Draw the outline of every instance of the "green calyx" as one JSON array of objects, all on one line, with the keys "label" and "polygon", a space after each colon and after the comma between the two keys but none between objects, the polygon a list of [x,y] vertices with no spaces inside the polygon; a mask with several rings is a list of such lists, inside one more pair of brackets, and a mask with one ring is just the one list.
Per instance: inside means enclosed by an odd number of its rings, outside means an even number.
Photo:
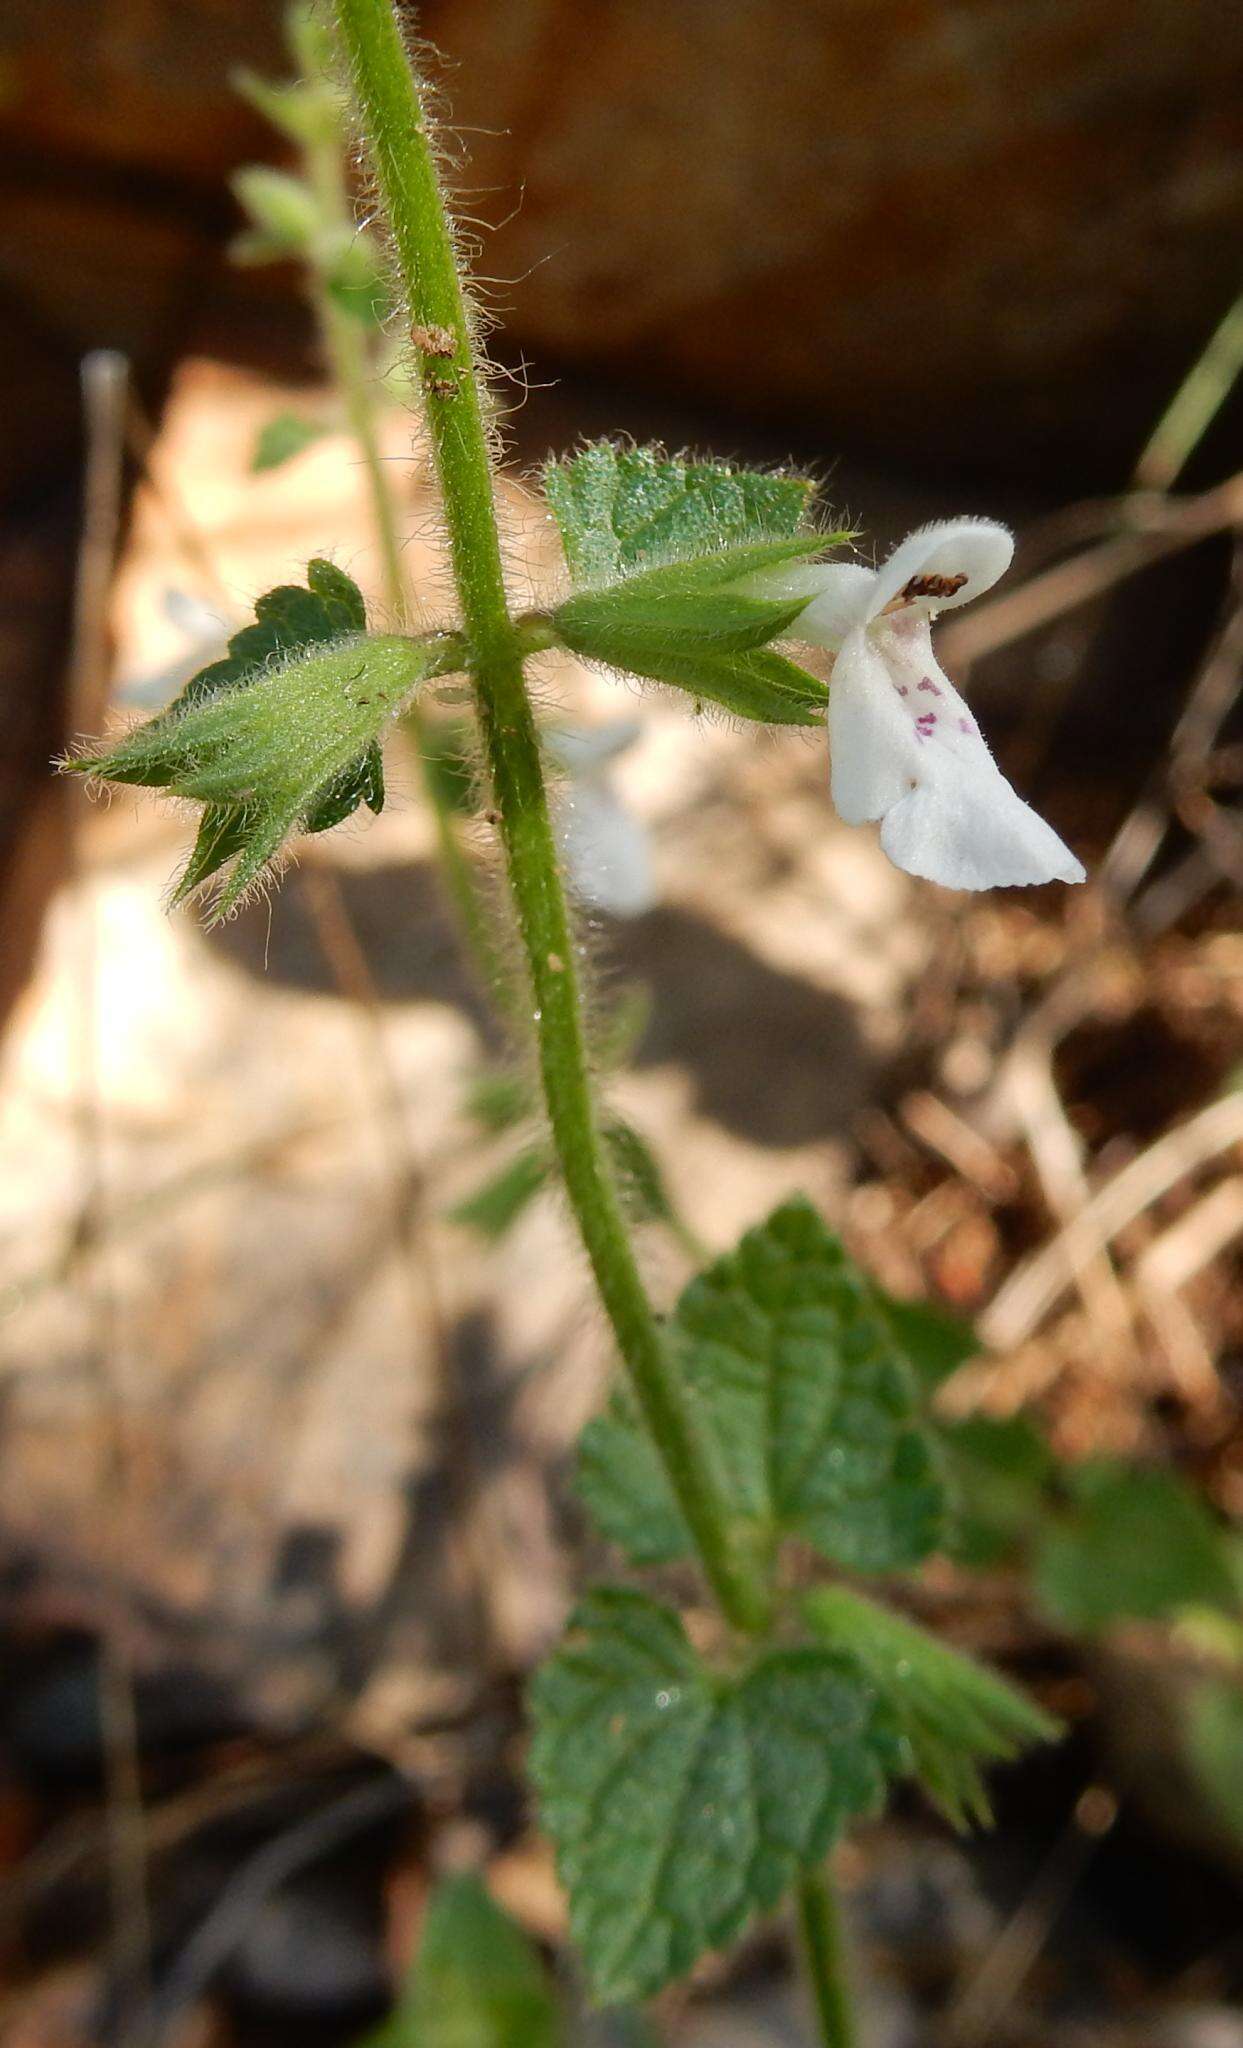
[{"label": "green calyx", "polygon": [[385,800],[379,734],[424,680],[458,665],[463,655],[453,635],[420,640],[366,634],[363,599],[350,578],[326,561],[309,566],[307,587],[282,586],[258,600],[255,621],[232,636],[227,656],[196,675],[169,708],[122,739],[117,746],[67,762],[66,768],[102,781],[156,788],[203,805],[197,842],[173,893],[176,903],[228,868],[210,912],[215,921],[237,906],[295,833],[326,831],[364,803],[377,813]]},{"label": "green calyx", "polygon": [[552,626],[561,642],[584,658],[686,691],[698,702],[713,702],[734,716],[762,723],[809,725],[821,722],[827,698],[827,685],[767,644],[791,629],[806,600],[768,601],[747,596],[729,586],[755,568],[819,550],[817,537],[802,541],[732,550],[695,562],[637,575],[609,588],[575,595],[552,613]]},{"label": "green calyx", "polygon": [[909,1745],[912,1773],[956,1829],[988,1824],[992,1814],[982,1772],[987,1766],[1015,1759],[1028,1746],[1058,1739],[1061,1725],[996,1674],[950,1648],[899,1614],[843,1586],[819,1587],[803,1600],[803,1617],[821,1641],[855,1658],[895,1717]]},{"label": "green calyx", "polygon": [[559,641],[586,659],[684,690],[699,703],[713,702],[734,716],[767,724],[819,724],[828,698],[826,685],[769,645],[793,628],[807,600],[758,598],[737,587],[748,576],[823,552],[848,536],[815,532],[807,524],[813,488],[809,480],[671,459],[657,449],[626,449],[600,442],[545,470],[545,487],[577,590],[550,614]]}]

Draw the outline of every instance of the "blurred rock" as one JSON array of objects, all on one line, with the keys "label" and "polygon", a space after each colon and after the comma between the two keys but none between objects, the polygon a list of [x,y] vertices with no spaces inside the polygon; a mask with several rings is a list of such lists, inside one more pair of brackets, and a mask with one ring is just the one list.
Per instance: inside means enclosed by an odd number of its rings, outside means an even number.
[{"label": "blurred rock", "polygon": [[[610,367],[638,384],[672,379],[742,418],[797,416],[847,443],[983,467],[1110,464],[1132,452],[1161,398],[1232,296],[1243,203],[1240,131],[1243,14],[1228,0],[1039,0],[809,0],[794,12],[777,0],[672,8],[658,1],[436,0],[419,11],[418,30],[444,49],[450,114],[463,133],[465,206],[501,224],[483,256],[515,340],[548,359]],[[0,33],[10,165],[11,275],[59,326],[94,341],[120,327],[157,349],[169,339],[159,311],[180,288],[188,311],[221,291],[204,258],[228,219],[220,184],[235,162],[272,144],[228,87],[231,67],[280,63],[276,1],[198,0],[194,7],[109,0],[87,11],[17,0]],[[57,177],[29,186],[30,150],[54,155]],[[253,279],[224,294],[249,300]]]},{"label": "blurred rock", "polygon": [[488,127],[468,134],[470,183],[522,196],[521,209],[487,248],[486,270],[503,278],[523,345],[565,359],[606,363],[641,381],[669,375],[745,416],[797,412],[851,445],[982,466],[1106,461],[1129,454],[1172,377],[1228,303],[1238,281],[1221,254],[1243,226],[1243,173],[1238,154],[1243,15],[1227,0],[1036,0],[999,9],[989,0],[814,0],[793,12],[778,0],[672,9],[658,0],[608,0],[585,14],[571,0],[497,10],[490,0],[439,0],[419,24],[455,61],[449,84],[456,118]]},{"label": "blurred rock", "polygon": [[1215,2006],[1178,2009],[1165,2016],[1159,2039],[1162,2048],[1206,2048],[1243,2048],[1243,2015],[1238,2010]]},{"label": "blurred rock", "polygon": [[331,1881],[311,1875],[271,1896],[255,1913],[238,1944],[228,1972],[229,1990],[244,2006],[278,2010],[285,2025],[296,2014],[353,2025],[355,2030],[379,2018],[392,1993],[381,1948],[381,1920],[376,1895],[353,1868]]}]

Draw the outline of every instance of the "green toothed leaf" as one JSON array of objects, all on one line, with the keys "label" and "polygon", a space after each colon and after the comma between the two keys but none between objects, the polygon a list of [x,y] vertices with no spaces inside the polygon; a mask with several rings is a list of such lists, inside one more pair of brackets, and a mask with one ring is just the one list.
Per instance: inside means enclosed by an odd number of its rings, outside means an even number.
[{"label": "green toothed leaf", "polygon": [[[885,1571],[917,1563],[936,1546],[943,1528],[944,1489],[909,1367],[869,1284],[807,1202],[789,1202],[686,1288],[668,1327],[668,1340],[736,1513],[751,1524],[758,1549],[782,1534],[799,1536],[834,1561],[860,1571]],[[584,1432],[578,1485],[602,1532],[643,1563],[691,1553],[690,1539],[653,1451],[624,1396]]]},{"label": "green toothed leaf", "polygon": [[644,1998],[686,1971],[702,1953],[730,1941],[754,1915],[774,1907],[802,1869],[818,1864],[847,1820],[880,1804],[887,1776],[910,1761],[892,1719],[855,1659],[817,1646],[767,1652],[731,1677],[710,1672],[693,1651],[676,1613],[636,1592],[607,1588],[588,1595],[571,1620],[566,1642],[533,1681],[531,1769],[571,1906],[571,1926],[601,2004]]},{"label": "green toothed leaf", "polygon": [[657,448],[630,448],[602,441],[546,466],[543,481],[576,585],[609,583],[640,569],[710,554],[727,547],[792,538],[808,525],[815,485],[805,478],[775,476],[713,463],[689,463],[668,457]]},{"label": "green toothed leaf", "polygon": [[[1028,1417],[975,1414],[962,1419],[935,1417],[934,1429],[951,1505],[944,1549],[954,1560],[978,1568],[1000,1562],[1035,1533],[1055,1470],[1055,1461],[1044,1434]],[[882,1294],[885,1315],[920,1385],[929,1397],[980,1349],[971,1326],[932,1304],[901,1301]]]},{"label": "green toothed leaf", "polygon": [[621,1548],[635,1565],[650,1566],[665,1564],[692,1554],[689,1532],[665,1478],[662,1467],[629,1392],[619,1388],[605,1412],[591,1419],[580,1436],[575,1481],[576,1489],[601,1533]]},{"label": "green toothed leaf", "polygon": [[930,1797],[956,1828],[989,1823],[991,1813],[981,1770],[988,1765],[1013,1759],[1033,1743],[1056,1740],[1060,1725],[1002,1679],[937,1640],[915,1624],[843,1587],[821,1588],[805,1597],[802,1609],[810,1626],[827,1642],[855,1656],[895,1714],[910,1746],[915,1774]]},{"label": "green toothed leaf", "polygon": [[980,1353],[979,1341],[970,1325],[933,1304],[900,1300],[877,1289],[877,1294],[893,1331],[921,1386],[931,1393],[964,1364]]},{"label": "green toothed leaf", "polygon": [[418,1949],[390,2019],[366,2038],[363,2048],[562,2048],[564,2034],[549,1975],[535,1947],[514,1920],[495,1903],[477,1877],[463,1876],[443,1880],[434,1890],[425,1914]]},{"label": "green toothed leaf", "polygon": [[953,1506],[945,1550],[956,1561],[979,1569],[997,1564],[1021,1551],[1036,1534],[1044,1518],[1058,1466],[1049,1445],[1038,1427],[1025,1416],[999,1417],[979,1414],[938,1424],[938,1441]]},{"label": "green toothed leaf", "polygon": [[1220,1525],[1191,1486],[1176,1474],[1102,1459],[1063,1469],[1074,1505],[1046,1528],[1036,1549],[1034,1580],[1041,1602],[1054,1617],[1076,1629],[1094,1631],[1126,1618],[1160,1619],[1192,1606],[1233,1608],[1237,1595]]}]

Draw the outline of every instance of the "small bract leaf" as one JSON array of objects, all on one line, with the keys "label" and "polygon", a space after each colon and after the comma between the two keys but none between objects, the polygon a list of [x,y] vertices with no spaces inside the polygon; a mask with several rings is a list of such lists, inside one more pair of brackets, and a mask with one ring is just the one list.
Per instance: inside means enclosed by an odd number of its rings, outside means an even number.
[{"label": "small bract leaf", "polygon": [[1237,1597],[1220,1526],[1192,1487],[1177,1475],[1102,1459],[1065,1469],[1063,1477],[1074,1495],[1075,1507],[1044,1530],[1034,1560],[1035,1587],[1047,1611],[1074,1628],[1093,1631],[1125,1618],[1158,1619],[1195,1605],[1233,1607]]},{"label": "small bract leaf", "polygon": [[425,772],[435,784],[440,799],[447,809],[461,815],[472,813],[477,808],[477,788],[476,753],[469,728],[464,723],[443,720],[421,724],[418,740]]},{"label": "small bract leaf", "polygon": [[256,233],[241,253],[244,259],[258,260],[307,255],[321,219],[320,203],[309,185],[300,177],[268,166],[250,165],[236,171],[230,182],[234,195],[253,224]]},{"label": "small bract leaf", "polygon": [[239,68],[231,74],[231,83],[236,91],[270,123],[293,141],[305,143],[335,131],[336,115],[331,101],[321,88],[301,82],[274,84],[245,68]]},{"label": "small bract leaf", "polygon": [[651,648],[641,664],[633,659],[637,650],[631,649],[632,672],[686,692],[698,707],[712,702],[733,716],[763,724],[811,726],[822,724],[827,698],[827,687],[817,678],[767,646],[748,653],[683,655],[666,649]]},{"label": "small bract leaf", "polygon": [[970,1325],[933,1304],[901,1300],[877,1290],[878,1297],[893,1331],[921,1386],[931,1392],[969,1360],[979,1354],[980,1343]]},{"label": "small bract leaf", "polygon": [[745,652],[764,645],[786,631],[803,608],[802,601],[772,603],[744,596],[727,588],[669,594],[649,594],[645,577],[604,591],[585,593],[569,600],[553,614],[553,626],[566,646],[621,667],[640,669],[646,653],[664,648],[685,654]]},{"label": "small bract leaf", "polygon": [[363,633],[367,623],[365,602],[360,588],[347,572],[326,558],[316,556],[308,563],[307,580],[309,591],[319,599],[324,612],[326,630],[319,637],[328,637],[327,628],[331,628],[333,636],[343,630]]},{"label": "small bract leaf", "polygon": [[363,326],[381,326],[391,310],[390,290],[381,252],[368,237],[355,232],[339,246],[320,252],[320,267],[326,291],[335,304]]},{"label": "small bract leaf", "polygon": [[589,585],[611,582],[637,569],[703,555],[750,541],[790,538],[807,524],[815,486],[807,479],[745,471],[714,463],[689,463],[669,457],[657,448],[628,448],[602,441],[546,466],[543,485],[560,532],[574,582]]},{"label": "small bract leaf", "polygon": [[558,2048],[564,2038],[557,2004],[547,1971],[535,1947],[512,1918],[497,1905],[477,1878],[465,1875],[441,1881],[428,1903],[417,1953],[392,2015],[369,2037],[363,2048]]},{"label": "small bract leaf", "polygon": [[694,1653],[676,1613],[636,1592],[607,1588],[589,1595],[571,1619],[567,1641],[534,1680],[531,1769],[571,1905],[571,1926],[601,2004],[643,1998],[686,1971],[703,1952],[728,1942],[754,1914],[773,1908],[799,1872],[821,1860],[846,1820],[879,1804],[888,1775],[908,1761],[891,1716],[853,1658],[818,1646],[768,1652],[728,1679],[709,1671]]},{"label": "small bract leaf", "polygon": [[549,1181],[552,1166],[543,1147],[531,1146],[522,1151],[449,1212],[450,1220],[473,1229],[490,1242],[497,1242],[509,1231]]},{"label": "small bract leaf", "polygon": [[[686,1288],[669,1326],[669,1341],[736,1510],[754,1524],[758,1541],[797,1534],[836,1562],[860,1571],[883,1571],[917,1563],[937,1545],[943,1524],[944,1490],[910,1370],[868,1283],[808,1203],[792,1200]],[[690,1540],[648,1440],[623,1401],[585,1432],[579,1485],[604,1534],[642,1560],[690,1553]],[[619,1489],[612,1471],[622,1432],[632,1432],[624,1466],[634,1499]]]},{"label": "small bract leaf", "polygon": [[950,1557],[976,1569],[996,1564],[1023,1548],[1036,1534],[1045,1515],[1057,1465],[1049,1445],[1039,1428],[1025,1416],[997,1417],[981,1414],[938,1423],[937,1436],[951,1500],[950,1523],[944,1548]]},{"label": "small bract leaf", "polygon": [[[160,717],[170,727],[178,713],[190,704],[255,681],[256,673],[312,645],[326,645],[363,630],[367,622],[362,592],[348,575],[323,559],[315,558],[308,566],[308,587],[282,584],[256,599],[254,620],[230,636],[228,655],[200,671]],[[155,722],[141,731],[151,735]]]},{"label": "small bract leaf", "polygon": [[212,915],[224,915],[260,876],[293,833],[326,831],[364,803],[377,812],[385,799],[379,735],[428,673],[443,669],[445,643],[366,634],[363,597],[349,575],[325,560],[310,563],[307,587],[282,586],[258,600],[255,621],[231,637],[228,654],[195,676],[168,710],[128,734],[115,747],[67,764],[102,780],[161,787],[205,806],[197,843],[172,899],[180,900],[228,866]]},{"label": "small bract leaf", "polygon": [[250,464],[252,473],[262,473],[281,466],[327,435],[330,430],[327,424],[285,412],[264,423],[256,438]]},{"label": "small bract leaf", "polygon": [[1243,1843],[1243,1691],[1237,1681],[1205,1677],[1195,1684],[1188,1699],[1185,1735],[1187,1756],[1199,1785],[1207,1795],[1225,1829],[1234,1837],[1236,1845]]},{"label": "small bract leaf", "polygon": [[603,1134],[623,1197],[639,1222],[675,1223],[675,1214],[660,1166],[646,1140],[627,1121],[615,1116],[605,1124]]},{"label": "small bract leaf", "polygon": [[507,1069],[484,1070],[473,1079],[467,1091],[464,1105],[468,1113],[487,1131],[497,1133],[507,1130],[533,1116],[536,1108],[537,1090],[533,1080],[524,1074]]},{"label": "small bract leaf", "polygon": [[311,835],[327,831],[350,816],[363,802],[376,815],[383,809],[385,789],[382,751],[377,742],[372,742],[358,760],[347,765],[322,793],[317,802],[305,813],[304,830]]},{"label": "small bract leaf", "polygon": [[996,1675],[943,1644],[915,1624],[843,1587],[819,1588],[804,1599],[803,1609],[808,1622],[822,1638],[855,1656],[893,1710],[909,1743],[916,1777],[955,1828],[987,1823],[991,1815],[981,1767],[1014,1758],[1028,1745],[1057,1739],[1059,1724]]}]

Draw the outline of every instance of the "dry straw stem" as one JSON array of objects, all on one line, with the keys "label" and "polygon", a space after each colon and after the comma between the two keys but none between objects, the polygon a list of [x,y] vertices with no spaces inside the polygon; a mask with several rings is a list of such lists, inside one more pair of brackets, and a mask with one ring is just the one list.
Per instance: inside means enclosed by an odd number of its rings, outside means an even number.
[{"label": "dry straw stem", "polygon": [[1243,1090],[1223,1097],[1165,1134],[1100,1188],[1066,1226],[1012,1275],[986,1311],[978,1327],[985,1345],[998,1352],[1010,1351],[1026,1339],[1082,1271],[1117,1234],[1180,1181],[1243,1141]]},{"label": "dry straw stem", "polygon": [[1021,638],[1096,597],[1142,569],[1218,533],[1243,526],[1243,475],[1242,471],[1221,484],[1195,497],[1132,506],[1132,529],[1040,574],[1006,595],[979,605],[958,620],[944,622],[939,630],[946,668],[959,667]]}]

